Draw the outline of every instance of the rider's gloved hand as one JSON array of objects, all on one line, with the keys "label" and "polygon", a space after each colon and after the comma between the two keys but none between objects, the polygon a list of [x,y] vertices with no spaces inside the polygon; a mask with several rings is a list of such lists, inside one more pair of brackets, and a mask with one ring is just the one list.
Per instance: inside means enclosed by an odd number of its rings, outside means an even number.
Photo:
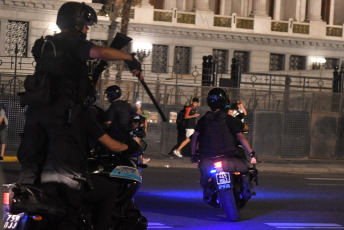
[{"label": "rider's gloved hand", "polygon": [[132,61],[128,61],[128,60],[125,61],[128,67],[131,72],[135,70],[140,71],[141,73],[142,69],[141,64],[135,57],[136,53],[131,53],[132,59]]},{"label": "rider's gloved hand", "polygon": [[251,161],[252,164],[256,164],[257,162],[257,157],[255,152],[253,151],[249,154]]},{"label": "rider's gloved hand", "polygon": [[134,156],[142,154],[142,149],[138,142],[136,141],[132,138],[127,138],[125,142],[124,143],[128,145],[128,149],[122,152],[122,154],[126,155],[127,156]]}]

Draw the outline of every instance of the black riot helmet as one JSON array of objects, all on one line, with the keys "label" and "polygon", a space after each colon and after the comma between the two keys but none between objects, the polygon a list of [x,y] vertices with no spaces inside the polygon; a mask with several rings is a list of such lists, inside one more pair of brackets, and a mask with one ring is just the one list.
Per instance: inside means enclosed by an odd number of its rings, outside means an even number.
[{"label": "black riot helmet", "polygon": [[111,102],[121,97],[121,91],[120,87],[116,85],[114,85],[107,87],[107,89],[105,91],[105,95],[106,93],[107,97],[110,101]]},{"label": "black riot helmet", "polygon": [[87,5],[83,2],[84,3],[74,2],[65,2],[60,8],[58,12],[56,24],[61,30],[64,29],[68,29],[72,32],[81,32],[82,30],[85,25],[90,26],[97,23],[97,15],[93,8]]},{"label": "black riot helmet", "polygon": [[213,88],[208,92],[207,103],[213,112],[214,111],[218,109],[223,110],[225,109],[226,105],[230,104],[230,101],[227,95],[226,91],[220,88]]}]

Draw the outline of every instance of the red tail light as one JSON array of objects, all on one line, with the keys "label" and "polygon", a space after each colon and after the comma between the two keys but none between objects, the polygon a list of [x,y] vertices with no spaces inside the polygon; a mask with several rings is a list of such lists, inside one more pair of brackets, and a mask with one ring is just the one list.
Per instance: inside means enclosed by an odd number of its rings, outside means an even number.
[{"label": "red tail light", "polygon": [[9,205],[9,192],[5,192],[3,195],[3,204],[5,205]]},{"label": "red tail light", "polygon": [[215,168],[222,168],[222,161],[218,161],[220,162],[215,162],[214,165]]}]

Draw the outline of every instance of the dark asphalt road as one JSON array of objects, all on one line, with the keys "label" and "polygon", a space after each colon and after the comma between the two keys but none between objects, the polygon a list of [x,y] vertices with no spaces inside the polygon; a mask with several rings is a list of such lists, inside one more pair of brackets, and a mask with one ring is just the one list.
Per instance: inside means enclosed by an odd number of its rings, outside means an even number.
[{"label": "dark asphalt road", "polygon": [[259,175],[259,185],[255,189],[257,195],[240,211],[241,221],[234,223],[227,223],[223,210],[213,208],[203,203],[202,198],[202,191],[199,185],[198,170],[182,168],[147,168],[143,173],[143,185],[136,198],[136,202],[150,222],[150,229],[207,229],[276,229],[280,228],[289,229],[344,229],[344,197],[344,175],[331,174],[294,174],[264,172]]},{"label": "dark asphalt road", "polygon": [[[239,222],[231,223],[227,222],[223,211],[206,205],[202,200],[202,191],[199,185],[199,176],[197,168],[155,167],[146,168],[143,172],[143,184],[136,198],[136,203],[149,221],[149,229],[173,229],[184,230],[188,229],[207,230],[231,229],[235,230],[246,229],[253,230],[257,229],[261,230],[278,229],[344,229],[344,174],[310,173],[287,173],[259,172],[259,186],[255,187],[256,194],[240,212],[241,218]],[[3,169],[4,182],[9,183],[15,181],[18,175],[19,167],[18,163],[6,163],[1,165]]]}]

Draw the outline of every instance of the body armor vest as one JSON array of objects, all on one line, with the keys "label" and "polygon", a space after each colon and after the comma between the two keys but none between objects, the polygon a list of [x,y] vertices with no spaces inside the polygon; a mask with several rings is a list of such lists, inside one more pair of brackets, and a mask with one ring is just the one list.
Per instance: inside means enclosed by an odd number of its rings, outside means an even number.
[{"label": "body armor vest", "polygon": [[221,155],[234,156],[237,152],[237,151],[233,135],[230,131],[228,127],[227,120],[227,114],[221,111],[216,113],[212,112],[206,112],[204,121],[201,132],[199,138],[199,151],[202,157],[206,157],[217,156]]},{"label": "body armor vest", "polygon": [[71,99],[74,103],[78,104],[82,103],[89,95],[91,87],[91,82],[88,76],[88,68],[85,62],[82,62],[77,55],[77,49],[80,39],[69,34],[59,34],[54,36],[49,36],[37,40],[32,50],[34,56],[37,63],[36,68],[36,73],[43,73],[49,76],[51,102],[55,102],[58,98],[63,97]]}]

